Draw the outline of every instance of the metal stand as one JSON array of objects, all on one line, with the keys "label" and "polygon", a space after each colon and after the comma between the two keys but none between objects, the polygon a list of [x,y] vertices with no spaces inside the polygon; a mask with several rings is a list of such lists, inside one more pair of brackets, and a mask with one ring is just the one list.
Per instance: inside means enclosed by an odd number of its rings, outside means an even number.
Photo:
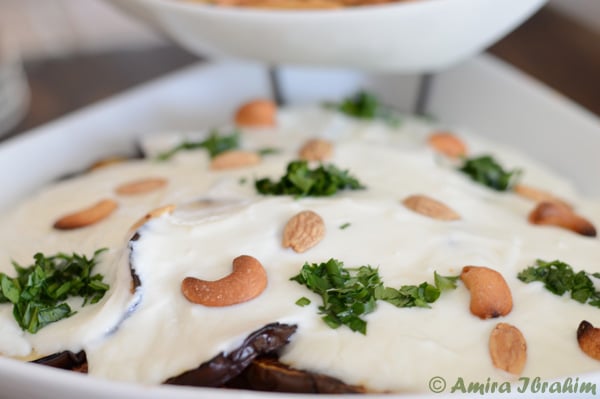
[{"label": "metal stand", "polygon": [[268,70],[270,84],[272,97],[278,106],[285,106],[286,102],[281,89],[279,70],[277,66],[271,66]]},{"label": "metal stand", "polygon": [[[427,116],[428,103],[434,78],[434,74],[422,74],[419,79],[419,84],[413,110],[413,114],[421,116]],[[278,106],[284,106],[286,103],[282,90],[280,82],[280,72],[277,66],[271,66],[268,70],[269,79],[272,97]]]},{"label": "metal stand", "polygon": [[423,116],[427,116],[427,111],[428,101],[431,93],[431,89],[434,77],[434,74],[423,74],[420,78],[418,90],[416,99],[413,111],[416,115]]}]

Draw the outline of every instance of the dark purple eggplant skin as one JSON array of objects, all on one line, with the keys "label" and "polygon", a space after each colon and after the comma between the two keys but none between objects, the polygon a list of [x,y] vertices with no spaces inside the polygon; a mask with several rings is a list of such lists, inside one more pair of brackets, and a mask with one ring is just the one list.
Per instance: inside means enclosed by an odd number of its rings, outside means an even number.
[{"label": "dark purple eggplant skin", "polygon": [[336,394],[365,393],[365,388],[358,386],[349,385],[338,379],[325,375],[291,368],[281,363],[275,357],[262,357],[254,360],[251,365],[247,368],[237,377],[227,383],[227,387],[231,388],[261,391],[295,393]]},{"label": "dark purple eggplant skin", "polygon": [[[64,351],[49,355],[45,357],[32,361],[31,363],[39,364],[52,367],[80,372],[87,372],[87,362],[86,353],[83,351],[76,353],[69,351]],[[131,261],[131,256],[130,254],[129,262],[132,281],[131,290],[132,294],[141,285],[141,281],[138,275],[136,274]],[[137,232],[130,240],[130,244],[138,240],[140,236]]]},{"label": "dark purple eggplant skin", "polygon": [[[277,350],[287,344],[290,337],[296,332],[296,326],[276,323],[272,323],[250,334],[241,346],[226,356],[222,353],[202,364],[197,368],[167,380],[164,384],[206,387],[222,387],[247,390],[294,393],[336,394],[365,393],[364,388],[347,384],[335,378],[329,376],[291,368],[284,364],[279,362],[276,356]],[[86,353],[82,351],[75,353],[68,351],[63,351],[31,362],[37,364],[84,373],[87,373],[87,364]]]},{"label": "dark purple eggplant skin", "polygon": [[68,370],[80,370],[83,366],[87,364],[86,353],[83,351],[76,353],[69,351],[65,351],[57,353],[32,361],[31,363],[39,364],[51,367],[63,369]]},{"label": "dark purple eggplant skin", "polygon": [[278,323],[271,323],[251,333],[245,340],[242,345],[231,352],[227,355],[221,353],[208,361],[203,363],[197,368],[168,379],[164,384],[206,387],[221,387],[230,380],[241,374],[252,362],[258,356],[274,353],[289,342],[289,339],[295,332],[298,326]]},{"label": "dark purple eggplant skin", "polygon": [[133,250],[132,246],[135,241],[139,240],[140,235],[137,231],[129,241],[129,248],[130,252],[129,257],[129,264],[130,272],[132,280],[131,290],[132,294],[137,288],[141,286],[141,281],[135,270],[132,259],[133,255]]}]

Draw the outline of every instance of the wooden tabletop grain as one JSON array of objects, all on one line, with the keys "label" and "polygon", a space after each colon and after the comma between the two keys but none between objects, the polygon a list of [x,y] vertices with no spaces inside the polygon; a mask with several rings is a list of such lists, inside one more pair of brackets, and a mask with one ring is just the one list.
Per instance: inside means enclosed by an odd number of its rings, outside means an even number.
[{"label": "wooden tabletop grain", "polygon": [[[95,54],[82,54],[61,58],[41,60],[26,63],[25,67],[31,90],[31,102],[29,110],[23,121],[6,136],[7,138],[41,125],[75,110],[200,60],[172,44],[143,50],[117,51]],[[546,6],[519,28],[492,47],[488,51],[541,81],[596,114],[600,116],[600,33],[586,28]]]}]

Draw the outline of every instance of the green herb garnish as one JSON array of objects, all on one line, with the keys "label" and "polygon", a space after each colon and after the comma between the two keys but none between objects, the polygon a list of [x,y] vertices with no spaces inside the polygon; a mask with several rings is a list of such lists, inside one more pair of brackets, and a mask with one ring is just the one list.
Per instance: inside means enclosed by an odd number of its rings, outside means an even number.
[{"label": "green herb garnish", "polygon": [[339,226],[339,229],[342,230],[346,229],[352,224],[348,222],[346,223],[345,223]]},{"label": "green herb garnish", "polygon": [[294,303],[297,305],[303,307],[308,305],[311,303],[310,299],[309,299],[305,297],[301,297]]},{"label": "green herb garnish", "polygon": [[[377,300],[384,300],[398,307],[427,307],[438,299],[442,290],[453,288],[448,285],[447,281],[456,281],[457,277],[443,277],[436,275],[436,286],[425,282],[417,286],[406,285],[396,289],[384,286],[377,269],[370,266],[361,266],[357,268],[345,268],[342,262],[331,258],[328,262],[316,264],[304,264],[299,274],[290,279],[306,286],[313,292],[321,296],[323,304],[319,308],[323,321],[333,329],[345,325],[354,331],[366,334],[366,321],[361,317],[375,310]],[[445,282],[442,286],[437,286],[439,277]],[[305,303],[302,297],[298,302]]]},{"label": "green herb garnish", "polygon": [[384,300],[398,307],[419,307],[430,308],[429,304],[434,302],[438,299],[442,292],[456,288],[456,282],[459,276],[445,277],[434,272],[434,285],[424,282],[417,286],[413,285],[406,285],[402,286],[398,289],[383,286],[377,287],[375,293],[376,299]]},{"label": "green herb garnish", "polygon": [[34,255],[34,264],[27,267],[23,267],[15,262],[11,262],[17,273],[17,277],[10,277],[4,273],[0,273],[0,303],[13,303],[13,315],[20,327],[24,330],[33,334],[49,324],[75,314],[68,304],[64,302],[68,297],[78,296],[83,298],[82,306],[98,302],[110,287],[102,281],[104,277],[100,274],[92,275],[92,270],[97,262],[97,256],[107,249],[101,249],[96,251],[91,259],[77,254],[67,255],[62,253],[47,257],[40,253]]},{"label": "green herb garnish", "polygon": [[380,103],[380,101],[373,94],[363,91],[361,91],[355,95],[342,101],[341,103],[326,103],[325,107],[336,110],[350,116],[360,119],[372,120],[379,119],[391,126],[396,127],[400,125],[400,120],[396,112],[391,108]]},{"label": "green herb garnish", "polygon": [[267,178],[260,179],[255,182],[255,186],[258,192],[265,195],[292,195],[297,197],[316,196],[330,196],[336,194],[338,190],[348,189],[353,190],[363,189],[364,187],[357,179],[349,175],[348,171],[341,170],[333,165],[321,165],[314,169],[310,169],[307,161],[293,161],[288,164],[286,174],[279,181],[274,182]]},{"label": "green herb garnish", "polygon": [[376,288],[375,293],[376,300],[377,299],[383,300],[397,307],[419,307],[430,308],[429,303],[435,302],[439,297],[441,293],[434,285],[424,282],[418,286],[410,285],[403,286],[398,289],[380,286]]},{"label": "green herb garnish", "polygon": [[261,156],[264,156],[278,154],[282,152],[282,150],[278,148],[269,147],[265,147],[258,150],[258,154]]},{"label": "green herb garnish", "polygon": [[320,313],[324,314],[323,321],[332,328],[337,328],[342,325],[348,326],[351,330],[366,334],[366,322],[360,317],[373,311],[376,305],[376,299],[374,294],[375,288],[382,285],[377,269],[367,266],[362,266],[356,269],[347,269],[343,267],[343,263],[333,258],[326,262],[318,264],[304,264],[299,274],[291,279],[303,285],[321,296],[323,303],[319,308]]},{"label": "green herb garnish", "polygon": [[466,159],[463,165],[459,170],[471,177],[472,180],[498,191],[505,191],[510,189],[513,187],[521,173],[521,170],[517,169],[510,171],[505,171],[500,164],[489,155],[486,155],[475,158]]},{"label": "green herb garnish", "polygon": [[218,130],[213,129],[205,140],[199,141],[185,141],[171,149],[158,155],[157,158],[160,161],[164,161],[169,159],[177,153],[181,151],[185,151],[203,148],[207,150],[211,158],[225,151],[239,148],[239,140],[240,136],[239,132],[235,131],[228,135],[221,135]]},{"label": "green herb garnish", "polygon": [[440,275],[436,272],[434,272],[434,280],[435,286],[441,290],[442,291],[452,290],[456,288],[457,287],[456,283],[460,276],[442,276]]},{"label": "green herb garnish", "polygon": [[600,307],[600,292],[597,291],[593,282],[590,276],[595,278],[600,279],[600,273],[588,273],[584,271],[575,272],[569,264],[558,260],[548,262],[537,259],[535,266],[529,267],[518,274],[518,279],[526,283],[537,281],[542,282],[545,288],[556,295],[561,296],[567,292],[570,293],[571,298],[581,303],[586,303],[596,307]]}]

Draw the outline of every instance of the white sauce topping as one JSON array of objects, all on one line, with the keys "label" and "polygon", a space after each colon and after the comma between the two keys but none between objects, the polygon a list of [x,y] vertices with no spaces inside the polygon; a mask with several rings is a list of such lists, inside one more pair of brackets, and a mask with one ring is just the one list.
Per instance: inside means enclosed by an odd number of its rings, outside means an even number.
[{"label": "white sauce topping", "polygon": [[[581,352],[574,335],[582,319],[600,325],[600,309],[550,294],[539,283],[523,284],[516,274],[539,259],[560,259],[588,272],[600,271],[594,261],[600,258],[600,242],[562,229],[529,225],[526,217],[535,204],[510,193],[499,193],[474,183],[427,147],[424,140],[433,127],[410,119],[394,130],[379,122],[365,123],[313,107],[280,111],[278,128],[273,131],[248,131],[243,134],[244,149],[281,148],[281,153],[265,156],[261,165],[230,171],[210,172],[208,154],[202,150],[180,153],[169,162],[135,161],[98,170],[47,188],[2,217],[0,228],[0,270],[12,276],[11,259],[27,266],[35,253],[77,252],[91,256],[97,248],[108,247],[96,269],[112,287],[100,304],[80,308],[76,315],[45,327],[34,335],[23,333],[13,319],[11,305],[0,305],[0,353],[10,356],[46,355],[63,350],[86,350],[91,375],[117,380],[160,383],[236,347],[251,332],[273,321],[299,325],[280,359],[293,367],[325,373],[376,391],[426,391],[430,377],[509,380],[516,378],[493,368],[488,351],[489,333],[500,320],[518,326],[528,342],[528,359],[523,375],[549,378],[597,370],[598,363]],[[393,287],[433,280],[433,272],[456,276],[465,265],[487,266],[502,273],[513,293],[514,307],[509,316],[483,321],[469,313],[469,293],[461,282],[456,290],[444,293],[431,309],[399,309],[382,301],[369,316],[366,336],[345,328],[330,329],[318,315],[319,297],[289,278],[297,274],[304,262],[321,262],[336,257],[348,267],[367,265],[378,267],[385,284]],[[362,191],[342,192],[331,198],[262,197],[254,192],[254,178],[279,178],[307,138],[322,137],[335,142],[334,156],[329,162],[348,170],[369,188]],[[246,303],[224,308],[210,308],[188,302],[180,292],[181,281],[188,275],[212,281],[230,274],[232,260],[243,253],[257,258],[267,270],[268,286],[261,296]],[[473,155],[491,153],[507,168],[520,167],[525,171],[524,182],[553,192],[570,202],[596,226],[600,225],[600,204],[579,198],[569,184],[516,152],[461,132]],[[281,235],[287,219],[306,208],[319,213],[327,224],[324,241],[301,255],[281,246]],[[101,198],[115,198],[120,209],[98,225],[67,232],[51,228],[56,218],[96,202]],[[446,203],[463,217],[460,221],[442,222],[419,215],[403,207],[400,200],[411,194],[425,194]],[[153,220],[140,229],[140,239],[134,243],[132,261],[143,284],[134,298],[130,292],[128,228],[147,211],[172,202],[179,206],[173,214]],[[113,189],[126,181],[158,175],[169,179],[168,187],[149,194],[121,198]],[[152,138],[143,144],[152,157],[180,141],[183,134]],[[294,304],[302,295],[311,299],[311,305],[302,308]],[[215,207],[202,207],[203,199],[217,200]],[[139,301],[135,310],[119,325],[128,310]]]}]

